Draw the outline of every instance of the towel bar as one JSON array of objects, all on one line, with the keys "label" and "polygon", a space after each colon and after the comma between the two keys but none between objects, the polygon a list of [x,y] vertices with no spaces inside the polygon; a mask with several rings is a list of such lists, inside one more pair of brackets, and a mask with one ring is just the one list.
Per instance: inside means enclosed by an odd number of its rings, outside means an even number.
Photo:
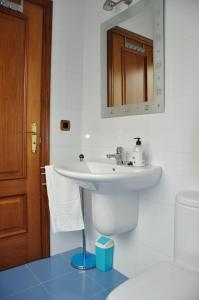
[{"label": "towel bar", "polygon": [[[91,269],[96,267],[96,257],[95,255],[88,252],[87,253],[86,246],[86,238],[85,229],[82,230],[82,235],[83,251],[72,256],[71,259],[71,265],[75,268],[81,270],[86,270]],[[84,201],[83,192],[83,188],[80,187],[80,197],[82,210],[83,220],[85,219]],[[46,186],[47,185],[45,181],[43,184],[42,182],[42,186]],[[45,169],[45,167],[41,167],[41,170]],[[46,174],[42,172],[41,175],[46,175]]]},{"label": "towel bar", "polygon": [[[45,171],[45,167],[40,167],[41,171],[41,175],[45,176],[46,175]],[[43,184],[42,182],[42,186],[46,186],[47,185],[45,181]]]},{"label": "towel bar", "polygon": [[[75,268],[81,270],[86,270],[91,269],[96,267],[96,259],[95,255],[88,252],[87,253],[86,246],[86,238],[85,229],[82,230],[83,249],[82,253],[75,254],[71,259],[71,265]],[[80,194],[82,209],[83,220],[85,219],[84,202],[83,192],[83,188],[80,187]]]}]

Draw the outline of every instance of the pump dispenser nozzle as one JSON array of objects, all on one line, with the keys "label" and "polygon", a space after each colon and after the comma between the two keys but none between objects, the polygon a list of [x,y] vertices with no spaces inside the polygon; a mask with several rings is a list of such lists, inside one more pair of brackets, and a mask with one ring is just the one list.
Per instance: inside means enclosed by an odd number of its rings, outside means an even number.
[{"label": "pump dispenser nozzle", "polygon": [[141,145],[142,143],[141,142],[141,138],[139,137],[134,138],[136,141],[137,139],[136,144],[137,145]]}]

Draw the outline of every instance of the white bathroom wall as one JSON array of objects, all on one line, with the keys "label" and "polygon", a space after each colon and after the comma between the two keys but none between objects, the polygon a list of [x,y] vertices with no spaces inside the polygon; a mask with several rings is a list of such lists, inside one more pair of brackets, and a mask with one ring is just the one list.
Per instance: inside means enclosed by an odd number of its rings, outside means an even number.
[{"label": "white bathroom wall", "polygon": [[[106,153],[114,153],[116,146],[122,145],[130,154],[134,145],[133,137],[141,136],[147,148],[151,163],[163,166],[163,175],[159,184],[155,187],[140,193],[140,200],[139,223],[135,231],[119,237],[114,237],[116,245],[115,250],[115,267],[128,276],[133,276],[153,264],[161,260],[170,260],[173,256],[174,226],[174,204],[176,192],[187,189],[198,189],[199,167],[199,140],[198,136],[199,120],[198,114],[199,110],[199,61],[198,57],[199,39],[199,16],[199,0],[166,0],[166,113],[158,114],[102,119],[100,115],[100,24],[120,10],[118,8],[112,12],[105,12],[102,8],[104,0],[84,0],[84,43],[83,76],[82,123],[82,150],[88,159],[105,158]],[[90,195],[86,192],[87,198],[88,223],[90,224],[88,229],[89,245],[90,249],[94,250],[94,241],[98,235],[91,224],[90,207]],[[85,138],[85,134],[90,134],[90,139]]]},{"label": "white bathroom wall", "polygon": [[[52,49],[52,69],[51,92],[51,127],[50,158],[51,164],[63,164],[67,160],[75,159],[81,152],[81,108],[82,86],[82,73],[83,51],[83,32],[82,28],[83,20],[83,4],[82,0],[53,0],[53,26]],[[55,234],[51,232],[51,254],[62,252],[80,245],[80,232],[64,233],[59,233]],[[62,119],[71,120],[71,131],[69,132],[60,131],[60,120]]]}]

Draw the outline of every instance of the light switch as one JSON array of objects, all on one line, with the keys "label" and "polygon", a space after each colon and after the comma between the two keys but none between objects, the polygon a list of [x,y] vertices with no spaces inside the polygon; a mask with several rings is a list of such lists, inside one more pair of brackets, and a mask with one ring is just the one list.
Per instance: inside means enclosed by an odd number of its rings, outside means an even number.
[{"label": "light switch", "polygon": [[70,120],[61,120],[60,123],[60,129],[63,131],[70,131]]}]

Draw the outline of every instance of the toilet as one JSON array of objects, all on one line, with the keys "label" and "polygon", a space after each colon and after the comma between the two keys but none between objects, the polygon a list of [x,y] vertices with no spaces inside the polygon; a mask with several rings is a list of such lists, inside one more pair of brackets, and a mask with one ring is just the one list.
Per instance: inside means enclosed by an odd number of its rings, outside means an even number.
[{"label": "toilet", "polygon": [[106,300],[199,300],[199,192],[191,191],[185,191],[180,193],[176,196],[175,217],[175,231],[174,254],[174,263],[164,262],[158,263],[147,270],[122,284],[110,293]]}]

